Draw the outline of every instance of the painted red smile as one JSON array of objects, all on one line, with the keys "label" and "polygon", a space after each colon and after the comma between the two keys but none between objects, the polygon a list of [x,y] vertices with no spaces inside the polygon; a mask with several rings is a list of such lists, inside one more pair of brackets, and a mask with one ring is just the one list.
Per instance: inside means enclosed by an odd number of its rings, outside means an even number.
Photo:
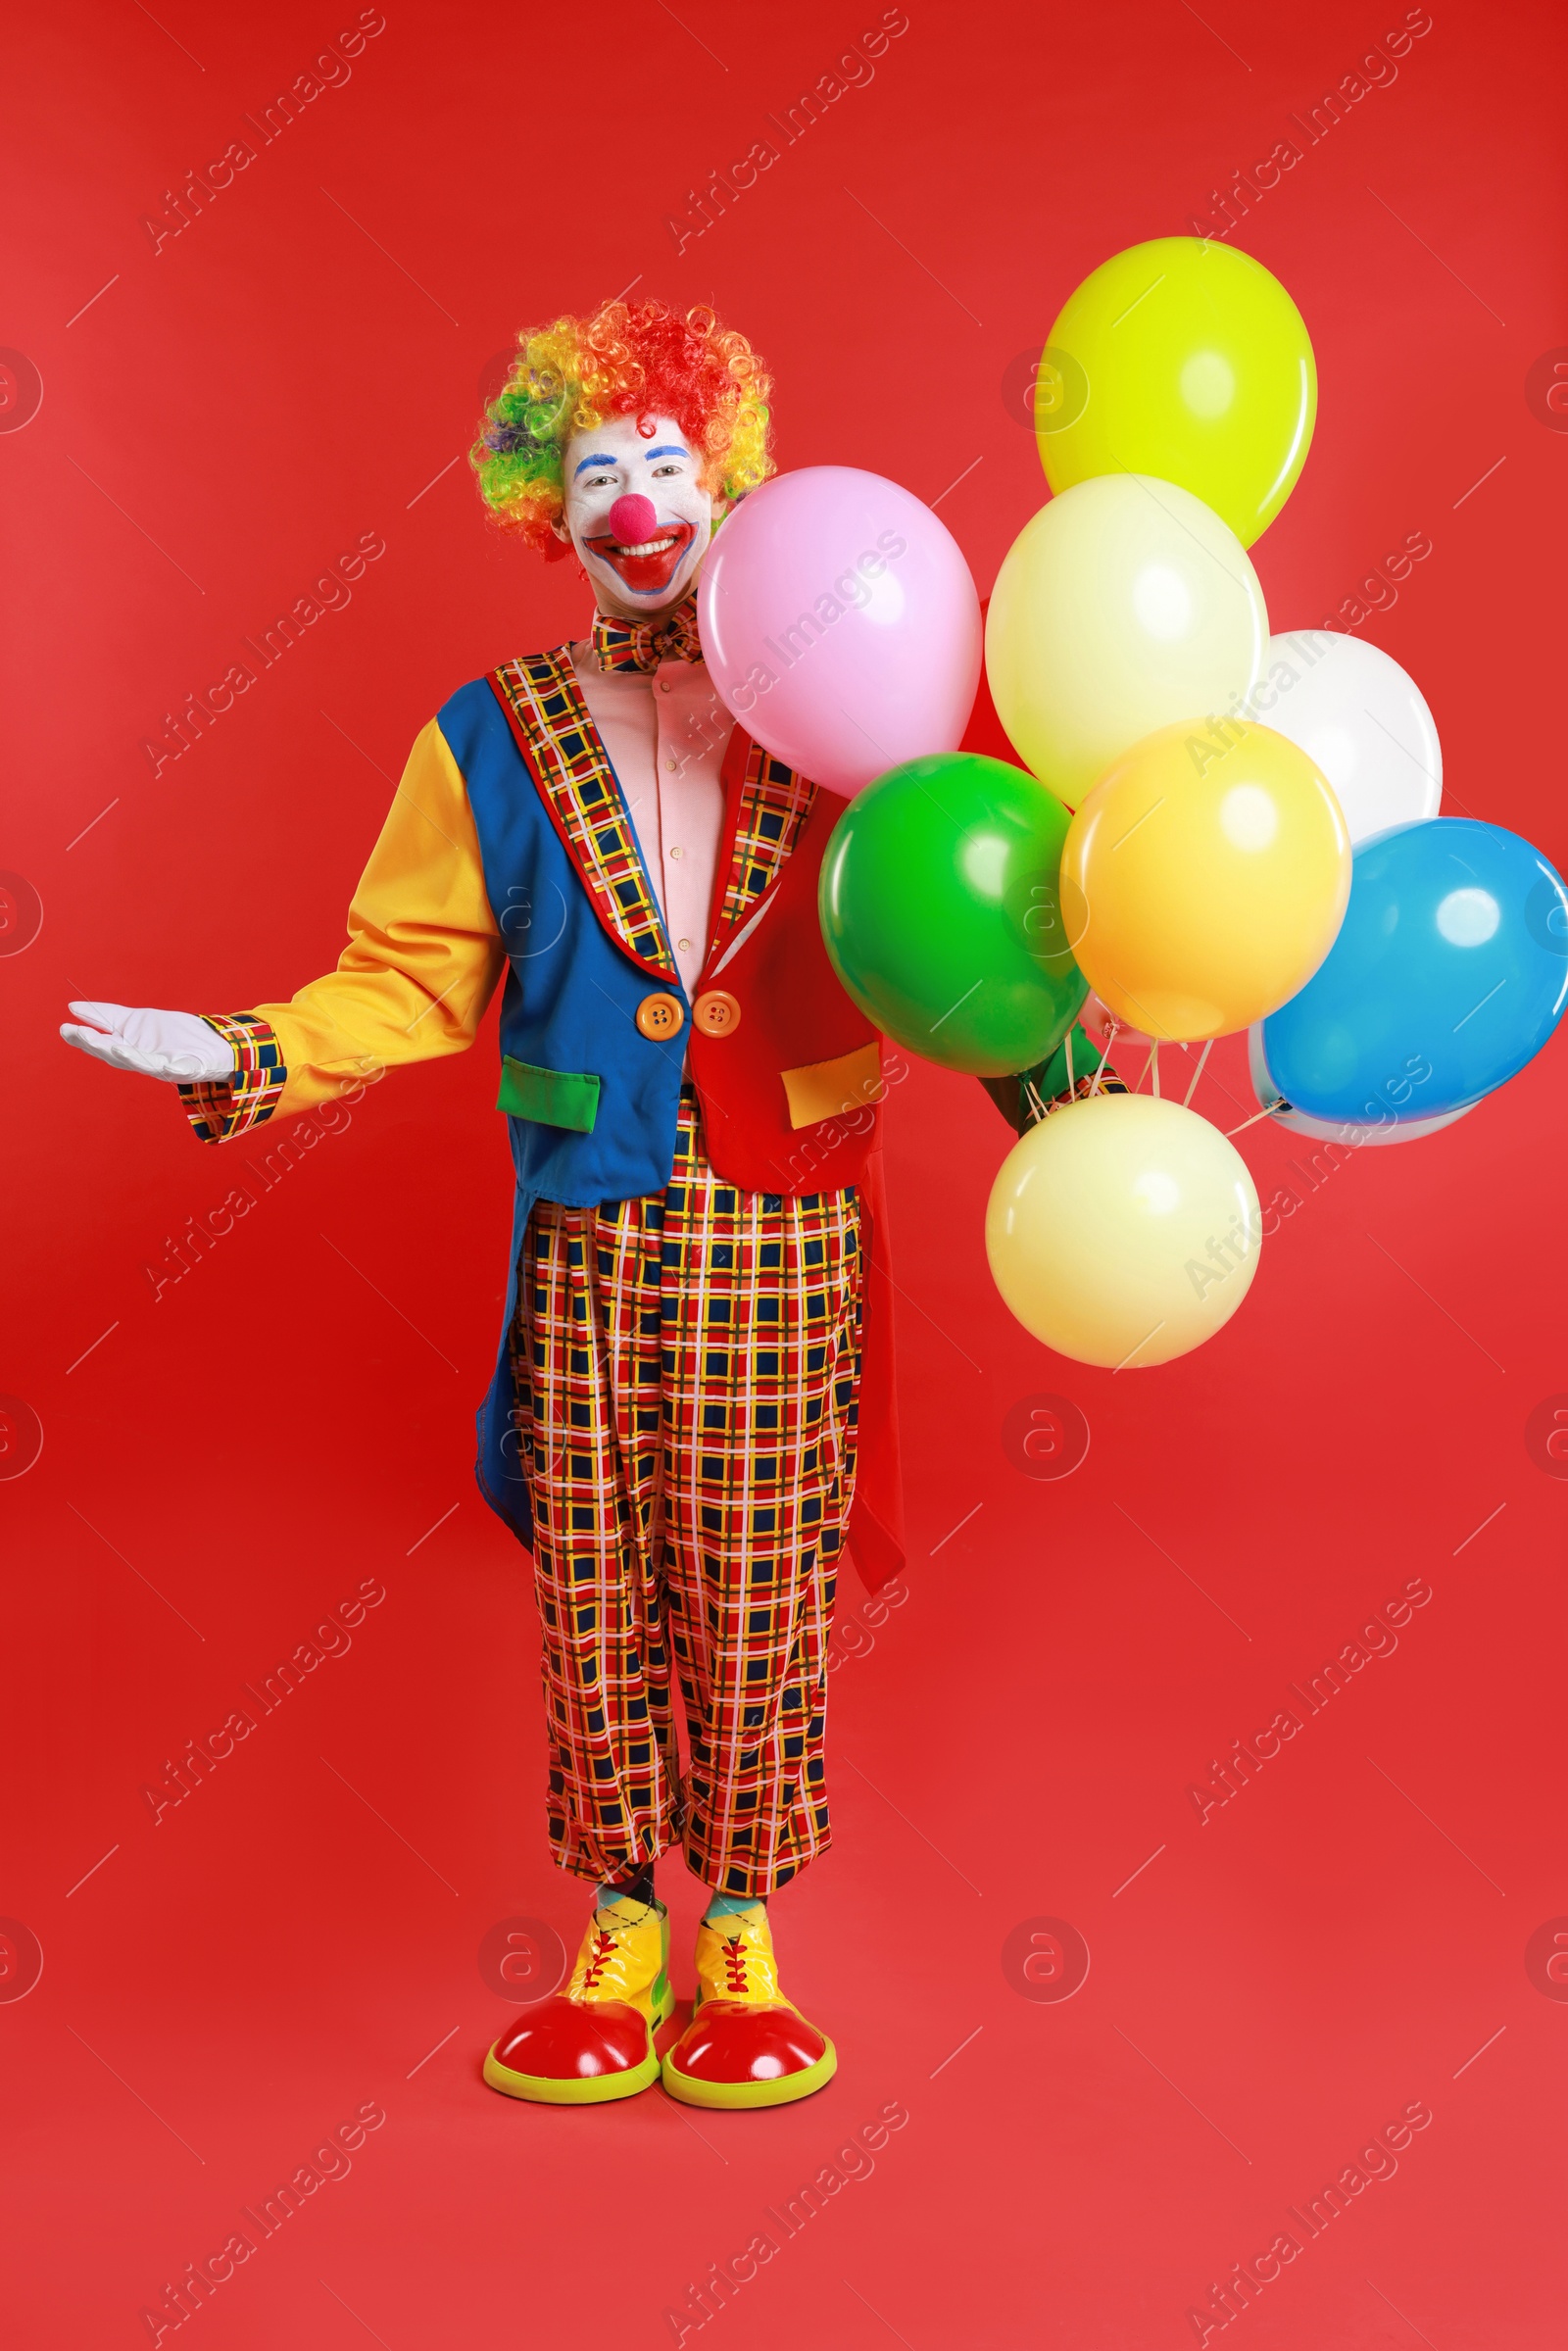
[{"label": "painted red smile", "polygon": [[626,547],[608,532],[587,538],[585,544],[613,569],[634,594],[656,594],[668,586],[696,536],[696,526],[686,521],[657,525],[649,540],[633,548]]}]

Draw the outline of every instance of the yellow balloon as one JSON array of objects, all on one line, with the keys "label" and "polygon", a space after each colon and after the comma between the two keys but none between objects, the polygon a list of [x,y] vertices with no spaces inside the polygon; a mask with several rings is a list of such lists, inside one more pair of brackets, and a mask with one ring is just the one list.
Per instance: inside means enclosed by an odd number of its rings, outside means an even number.
[{"label": "yellow balloon", "polygon": [[1311,343],[1297,306],[1277,279],[1253,258],[1227,245],[1174,236],[1141,244],[1108,260],[1072,293],[1054,325],[1036,380],[1036,426],[1044,468],[1054,492],[1104,473],[1145,472],[1180,484],[1218,513],[1245,546],[1251,544],[1280,511],[1303,466],[1316,419],[1317,382]]},{"label": "yellow balloon", "polygon": [[1042,1343],[1076,1360],[1116,1370],[1148,1367],[1183,1354],[1212,1336],[1239,1307],[1254,1277],[1261,1245],[1260,1205],[1249,1169],[1232,1144],[1211,1123],[1169,1100],[1102,1094],[1050,1113],[1015,1145],[995,1179],[987,1211],[986,1242],[993,1278],[1011,1312]]},{"label": "yellow balloon", "polygon": [[1229,528],[1200,501],[1167,481],[1122,475],[1085,482],[1050,502],[1026,524],[1004,559],[992,593],[986,626],[986,670],[1001,724],[1026,765],[1066,804],[1075,808],[1111,760],[1147,734],[1193,711],[1224,711],[1244,704],[1262,671],[1270,630],[1262,592],[1249,557]]},{"label": "yellow balloon", "polygon": [[1350,890],[1351,850],[1345,818],[1330,785],[1305,753],[1272,728],[1237,720],[1194,719],[1152,733],[1110,767],[1073,817],[1059,868],[1061,903],[1073,956],[1115,1017],[1156,1038],[1194,1040],[1239,1031],[1298,993],[1325,957],[1337,935]]}]

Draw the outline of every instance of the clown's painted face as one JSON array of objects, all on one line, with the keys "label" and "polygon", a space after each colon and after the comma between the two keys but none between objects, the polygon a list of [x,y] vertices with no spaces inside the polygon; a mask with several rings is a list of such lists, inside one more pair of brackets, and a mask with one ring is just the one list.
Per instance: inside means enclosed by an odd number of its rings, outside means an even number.
[{"label": "clown's painted face", "polygon": [[564,453],[564,514],[555,526],[559,536],[569,536],[606,612],[644,618],[672,607],[692,589],[709,544],[715,502],[701,483],[701,457],[672,419],[658,417],[651,436],[640,432],[635,417],[619,416],[570,438]]}]

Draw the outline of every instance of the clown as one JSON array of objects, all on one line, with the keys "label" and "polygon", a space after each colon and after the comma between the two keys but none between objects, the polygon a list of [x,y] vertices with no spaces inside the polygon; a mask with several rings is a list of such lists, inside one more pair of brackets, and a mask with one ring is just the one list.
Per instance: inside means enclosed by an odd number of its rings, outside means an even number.
[{"label": "clown", "polygon": [[[575,552],[597,599],[589,634],[463,686],[418,736],[353,906],[339,966],[285,1002],[207,1016],[78,1003],[62,1036],[101,1061],[177,1084],[197,1137],[217,1145],[405,1063],[466,1049],[502,982],[500,1093],[516,1177],[509,1293],[495,1376],[479,1417],[479,1484],[531,1553],[543,1643],[550,1840],[557,1862],[598,1888],[575,1969],[489,2050],[484,2080],[515,2097],[564,2104],[623,2098],[655,2083],[691,2104],[751,2108],[808,2096],[834,2074],[834,2045],[780,1990],[767,1900],[830,1842],[823,1747],[827,1645],[841,1547],[879,1585],[902,1560],[876,1143],[881,1042],[831,974],[816,922],[818,865],[841,805],[751,741],[715,698],[703,663],[692,596],[710,537],[728,507],[769,475],[767,374],[747,342],[705,311],[617,302],[527,334],[471,456],[483,497],[502,526],[551,560]],[[697,1937],[693,2021],[660,2052],[655,2038],[674,2011],[667,1913],[653,1886],[656,1857],[677,1842],[710,1895]]]}]

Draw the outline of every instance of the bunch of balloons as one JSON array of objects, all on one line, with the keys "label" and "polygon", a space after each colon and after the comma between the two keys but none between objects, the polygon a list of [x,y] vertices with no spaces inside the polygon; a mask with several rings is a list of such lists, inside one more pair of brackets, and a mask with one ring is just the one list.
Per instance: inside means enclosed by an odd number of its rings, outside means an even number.
[{"label": "bunch of balloons", "polygon": [[[1258,1196],[1235,1144],[1186,1103],[1159,1098],[1157,1046],[1246,1031],[1261,1109],[1302,1132],[1383,1142],[1416,1139],[1453,1121],[1540,1052],[1568,1002],[1568,889],[1539,851],[1497,826],[1440,816],[1442,755],[1428,705],[1397,663],[1360,640],[1317,629],[1273,636],[1249,549],[1285,504],[1309,452],[1318,396],[1311,342],[1291,296],[1260,264],[1230,246],[1167,237],[1117,254],[1079,285],[1053,325],[1036,376],[1035,423],[1051,496],[1005,555],[983,622],[985,679],[1015,763],[960,750],[979,679],[983,613],[961,553],[931,512],[897,485],[850,468],[818,467],[769,481],[724,524],[706,568],[698,611],[718,693],[758,740],[851,800],[823,860],[822,934],[843,985],[888,1036],[947,1067],[993,1079],[1030,1071],[1062,1100],[1025,1134],[999,1170],[987,1213],[987,1251],[1002,1296],[1031,1333],[1065,1354],[1113,1369],[1145,1367],[1186,1352],[1226,1323],[1251,1286],[1261,1243]],[[1083,1090],[1118,1039],[1149,1046],[1152,1095]]]}]

